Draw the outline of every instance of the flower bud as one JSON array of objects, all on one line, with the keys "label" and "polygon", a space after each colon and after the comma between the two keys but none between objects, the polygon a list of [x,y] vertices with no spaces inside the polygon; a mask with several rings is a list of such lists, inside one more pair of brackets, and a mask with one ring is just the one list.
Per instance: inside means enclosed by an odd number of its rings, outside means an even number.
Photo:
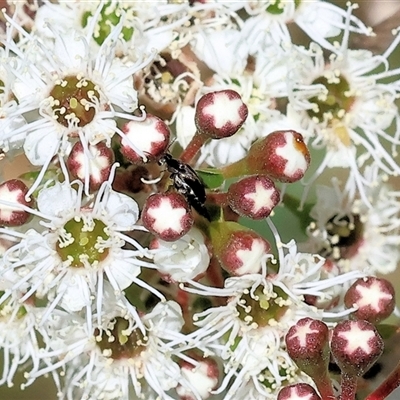
[{"label": "flower bud", "polygon": [[277,400],[321,400],[321,397],[317,393],[313,387],[305,383],[298,383],[286,387],[281,390],[278,395]]},{"label": "flower bud", "polygon": [[111,167],[114,162],[114,153],[103,141],[95,145],[89,145],[88,148],[90,155],[85,154],[82,143],[78,140],[73,147],[67,159],[67,167],[72,176],[83,182],[88,178],[91,190],[96,190],[100,188],[101,184],[105,182],[109,177]]},{"label": "flower bud", "polygon": [[358,307],[358,310],[351,315],[355,319],[366,320],[373,324],[377,324],[384,319],[390,316],[394,309],[395,305],[395,291],[391,283],[387,280],[374,277],[359,278],[348,290],[345,296],[344,301],[347,308]]},{"label": "flower bud", "polygon": [[261,269],[261,260],[264,254],[269,252],[271,246],[267,241],[252,230],[241,225],[235,222],[223,222],[215,221],[210,224],[209,229],[211,240],[213,246],[214,254],[223,268],[232,275],[237,276],[259,273]]},{"label": "flower bud", "polygon": [[174,241],[180,238],[188,232],[192,226],[194,221],[190,211],[190,207],[184,196],[175,192],[153,194],[147,199],[142,211],[142,217],[143,225],[152,233],[157,237],[165,241]]},{"label": "flower bud", "polygon": [[268,217],[275,206],[279,203],[280,197],[280,193],[276,188],[273,181],[264,175],[257,175],[247,177],[231,185],[228,190],[228,196],[227,196],[229,205],[235,212],[242,216],[254,219],[262,219]]},{"label": "flower bud", "polygon": [[291,183],[299,180],[303,177],[309,166],[310,162],[310,154],[301,134],[290,129],[285,131],[276,131],[257,141],[250,148],[246,157],[236,162],[221,169],[222,174],[227,178],[246,175],[261,174],[267,175],[273,179],[283,182]]},{"label": "flower bud", "polygon": [[301,370],[305,372],[312,377],[316,374],[320,374],[328,371],[329,355],[329,330],[326,324],[321,321],[307,317],[300,320],[293,326],[289,330],[285,338],[288,354],[294,360]]},{"label": "flower bud", "polygon": [[[219,371],[216,361],[210,358],[204,358],[197,360],[199,365],[195,366],[185,361],[181,361],[181,374],[191,385],[196,390],[196,394],[203,400],[210,398],[211,394],[211,391],[215,389],[218,383]],[[180,385],[176,388],[180,400],[196,400],[200,398],[186,388]]]},{"label": "flower bud", "polygon": [[15,179],[11,179],[0,184],[0,225],[11,226],[19,226],[24,224],[30,216],[29,212],[26,211],[17,205],[28,206],[32,203],[26,200],[25,197],[28,191],[27,187],[22,181]]},{"label": "flower bud", "polygon": [[145,121],[130,121],[123,126],[122,130],[125,136],[121,141],[121,152],[128,160],[134,164],[143,164],[143,158],[132,148],[131,143],[134,143],[138,150],[145,154],[152,161],[158,160],[166,151],[169,145],[170,133],[168,126],[160,118],[147,113]]},{"label": "flower bud", "polygon": [[354,321],[347,320],[338,323],[333,330],[331,341],[331,351],[334,358],[343,373],[352,376],[361,376],[373,365],[383,352],[384,344],[380,335],[372,324],[364,320]]},{"label": "flower bud", "polygon": [[209,93],[200,98],[196,106],[195,118],[195,122],[198,132],[214,139],[219,139],[229,137],[235,134],[240,128],[246,120],[248,113],[248,108],[242,101],[241,96],[236,92],[232,90],[224,90]]}]

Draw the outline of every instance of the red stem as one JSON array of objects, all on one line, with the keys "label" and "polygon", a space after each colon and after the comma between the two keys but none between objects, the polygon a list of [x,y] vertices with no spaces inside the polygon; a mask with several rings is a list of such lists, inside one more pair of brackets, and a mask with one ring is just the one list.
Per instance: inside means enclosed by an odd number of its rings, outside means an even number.
[{"label": "red stem", "polygon": [[228,202],[227,197],[227,193],[222,193],[212,192],[207,194],[207,200],[221,207],[225,206]]},{"label": "red stem", "polygon": [[391,373],[387,379],[373,392],[369,395],[367,397],[365,400],[382,400],[388,397],[390,393],[392,393],[396,388],[400,386],[400,361],[396,367]]},{"label": "red stem", "polygon": [[176,299],[182,310],[182,314],[185,322],[184,330],[188,330],[190,332],[194,330],[193,322],[191,313],[190,312],[190,306],[189,301],[190,303],[189,293],[179,288],[177,290],[177,297]]},{"label": "red stem", "polygon": [[346,374],[348,373],[342,372],[341,385],[341,387],[342,391],[340,396],[340,400],[354,400],[355,398],[357,387],[357,376]]},{"label": "red stem", "polygon": [[210,282],[214,287],[219,288],[223,288],[224,286],[224,279],[222,275],[221,267],[219,263],[215,257],[213,256],[210,261],[210,264],[207,270],[207,277]]},{"label": "red stem", "polygon": [[179,157],[182,162],[186,163],[190,163],[207,140],[209,137],[206,135],[197,131],[186,148],[185,148]]}]

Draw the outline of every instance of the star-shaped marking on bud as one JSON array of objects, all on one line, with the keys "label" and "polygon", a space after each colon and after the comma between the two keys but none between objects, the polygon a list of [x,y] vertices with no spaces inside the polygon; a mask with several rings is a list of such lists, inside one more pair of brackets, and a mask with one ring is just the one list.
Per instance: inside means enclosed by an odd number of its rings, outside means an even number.
[{"label": "star-shaped marking on bud", "polygon": [[148,209],[148,213],[155,221],[153,225],[154,229],[160,232],[170,229],[176,232],[180,232],[183,230],[182,219],[187,213],[186,209],[182,207],[174,207],[170,199],[165,198],[162,199],[157,207],[152,207]]},{"label": "star-shaped marking on bud", "polygon": [[264,241],[255,238],[252,242],[250,248],[241,248],[236,251],[236,256],[241,262],[242,266],[238,268],[235,272],[235,274],[239,275],[257,273],[260,271],[261,265],[261,259],[263,255],[266,251],[266,246]]},{"label": "star-shaped marking on bud", "polygon": [[225,125],[230,124],[236,126],[242,123],[242,119],[240,115],[240,109],[243,105],[242,99],[233,99],[223,92],[220,92],[215,94],[213,102],[203,108],[202,113],[211,117],[214,119],[214,126],[218,129],[222,129]]},{"label": "star-shaped marking on bud", "polygon": [[299,147],[298,143],[293,135],[292,130],[284,133],[286,144],[276,148],[276,154],[282,158],[286,161],[284,170],[284,174],[289,177],[293,176],[298,173],[299,169],[303,173],[307,170],[308,166],[308,162],[305,156],[303,151]]},{"label": "star-shaped marking on bud", "polygon": [[253,201],[254,202],[253,211],[255,213],[259,212],[262,208],[267,208],[271,209],[275,206],[275,202],[272,199],[272,197],[277,190],[273,188],[265,188],[261,182],[256,182],[255,187],[255,192],[245,194],[244,197]]},{"label": "star-shaped marking on bud", "polygon": [[147,199],[142,211],[142,220],[145,227],[151,232],[161,239],[168,241],[174,241],[178,239],[188,232],[193,224],[193,218],[191,214],[189,206],[185,198],[181,194],[174,192],[170,192],[166,193],[158,193],[151,196]]},{"label": "star-shaped marking on bud", "polygon": [[132,144],[151,159],[154,160],[158,159],[166,150],[169,144],[170,132],[168,127],[162,119],[148,113],[145,121],[131,121],[125,124],[122,129],[125,135],[121,142],[121,153],[134,163],[142,163],[143,161],[140,155],[132,148]]},{"label": "star-shaped marking on bud", "polygon": [[220,139],[232,136],[237,132],[246,120],[248,113],[248,108],[243,102],[240,95],[233,90],[228,89],[209,93],[201,97],[196,105],[195,120],[197,131],[201,134],[214,139]]},{"label": "star-shaped marking on bud", "polygon": [[28,191],[27,186],[21,181],[16,179],[12,179],[5,182],[0,185],[0,224],[8,226],[18,226],[24,224],[28,219],[30,214],[22,209],[20,206],[30,206],[30,201],[25,200],[25,196]]},{"label": "star-shaped marking on bud", "polygon": [[305,383],[299,383],[285,387],[279,392],[277,400],[321,400],[321,397],[317,393],[314,388],[309,385]]},{"label": "star-shaped marking on bud", "polygon": [[376,336],[375,332],[371,330],[367,329],[361,329],[356,323],[351,325],[350,326],[349,330],[340,332],[338,333],[338,337],[343,338],[346,342],[344,350],[347,354],[352,354],[360,349],[367,355],[371,353],[373,349],[369,343],[370,340],[375,338]]},{"label": "star-shaped marking on bud", "polygon": [[366,320],[374,324],[388,317],[393,312],[395,305],[395,291],[392,284],[388,280],[381,278],[371,277],[360,278],[350,287],[345,295],[344,301],[347,308],[355,307],[356,309],[352,315],[352,318],[360,320]]},{"label": "star-shaped marking on bud", "polygon": [[104,143],[99,143],[95,145],[89,145],[88,149],[91,156],[89,157],[85,153],[81,142],[77,142],[73,147],[71,152],[67,160],[67,166],[72,175],[82,181],[83,181],[88,177],[92,189],[98,189],[101,185],[104,182],[108,179],[112,164],[114,161],[114,152]]},{"label": "star-shaped marking on bud", "polygon": [[368,286],[358,285],[356,289],[360,295],[360,299],[356,302],[359,307],[371,306],[375,311],[379,312],[382,307],[381,302],[386,300],[390,301],[393,299],[392,295],[386,292],[381,282],[375,281]]},{"label": "star-shaped marking on bud", "polygon": [[294,331],[292,335],[291,335],[286,339],[291,341],[297,338],[301,347],[305,347],[307,344],[307,336],[311,334],[319,334],[320,332],[319,330],[310,328],[312,323],[313,323],[313,320],[308,320],[310,321],[307,321],[303,324],[297,324]]}]

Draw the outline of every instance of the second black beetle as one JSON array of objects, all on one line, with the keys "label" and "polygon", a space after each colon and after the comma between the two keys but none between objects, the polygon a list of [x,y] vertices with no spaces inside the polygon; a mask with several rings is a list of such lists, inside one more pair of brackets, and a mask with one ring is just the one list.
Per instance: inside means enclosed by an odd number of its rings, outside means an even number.
[{"label": "second black beetle", "polygon": [[173,182],[175,189],[185,197],[189,204],[191,206],[201,215],[210,221],[210,217],[208,212],[204,205],[206,198],[205,187],[198,175],[189,165],[184,163],[177,159],[173,158],[171,154],[167,153],[159,160],[160,165],[165,165]]}]

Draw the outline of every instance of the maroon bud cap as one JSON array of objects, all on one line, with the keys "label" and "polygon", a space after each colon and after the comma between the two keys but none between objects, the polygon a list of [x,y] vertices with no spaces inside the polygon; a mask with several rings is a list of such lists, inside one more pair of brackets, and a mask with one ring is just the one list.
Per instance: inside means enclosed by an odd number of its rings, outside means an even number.
[{"label": "maroon bud cap", "polygon": [[240,215],[254,219],[263,219],[269,216],[273,209],[280,202],[280,193],[276,188],[273,181],[266,176],[262,175],[255,176],[249,176],[231,185],[228,190],[228,201],[229,205],[234,211]]},{"label": "maroon bud cap", "polygon": [[199,100],[196,106],[195,118],[195,122],[198,132],[214,139],[219,139],[229,137],[236,133],[246,120],[248,113],[248,108],[242,101],[241,96],[236,92],[232,90],[221,90],[223,91],[212,92],[205,95]]},{"label": "maroon bud cap", "polygon": [[232,275],[238,276],[259,273],[262,267],[261,261],[264,255],[270,251],[270,244],[263,238],[255,232],[250,229],[244,227],[237,223],[230,221],[219,222],[215,221],[209,226],[209,232],[215,256],[223,268]]},{"label": "maroon bud cap", "polygon": [[380,335],[372,324],[364,320],[354,321],[347,320],[337,324],[333,331],[331,341],[331,351],[334,358],[343,373],[352,376],[362,376],[377,360],[383,352],[384,344]]},{"label": "maroon bud cap", "polygon": [[142,156],[138,154],[138,150],[146,155],[152,161],[158,160],[167,150],[169,144],[170,132],[168,127],[162,119],[147,113],[145,121],[130,121],[121,128],[125,136],[121,141],[121,152],[128,160],[134,164],[141,164],[144,162]]},{"label": "maroon bud cap", "polygon": [[28,189],[26,185],[21,181],[16,179],[12,179],[0,184],[0,225],[11,226],[19,226],[24,224],[30,216],[29,212],[22,210],[20,206],[29,206],[32,202],[25,199]]},{"label": "maroon bud cap", "polygon": [[361,278],[354,282],[347,292],[344,300],[347,308],[357,307],[359,309],[351,315],[354,319],[366,320],[374,324],[378,323],[392,314],[395,306],[395,291],[391,283],[387,280],[374,277],[368,277],[366,278]]},{"label": "maroon bud cap", "polygon": [[285,338],[288,354],[293,359],[300,369],[312,377],[323,375],[328,372],[329,356],[329,330],[326,324],[321,321],[307,317],[300,320],[293,326],[289,330]]},{"label": "maroon bud cap", "polygon": [[170,192],[166,193],[162,193],[154,194],[147,199],[142,212],[142,217],[143,225],[152,233],[159,238],[166,241],[175,241],[187,233],[192,226],[194,221],[190,211],[190,207],[184,196],[175,192]]},{"label": "maroon bud cap", "polygon": [[248,170],[265,174],[279,181],[291,183],[299,180],[303,177],[309,166],[310,162],[310,154],[301,134],[292,130],[276,131],[256,142],[250,149],[248,155]]},{"label": "maroon bud cap", "polygon": [[277,400],[321,400],[321,397],[317,393],[313,387],[305,383],[298,383],[286,387],[281,390],[278,395]]},{"label": "maroon bud cap", "polygon": [[105,143],[101,142],[95,145],[89,145],[88,149],[90,156],[84,152],[83,144],[80,141],[75,143],[67,159],[67,167],[72,176],[83,182],[88,178],[91,190],[97,190],[109,177],[112,165],[114,162],[114,152]]},{"label": "maroon bud cap", "polygon": [[[201,358],[196,357],[197,365],[195,366],[185,361],[181,361],[181,374],[190,384],[190,386],[196,390],[197,395],[200,395],[200,398],[204,400],[209,398],[212,396],[211,391],[217,387],[220,373],[216,361],[210,358]],[[179,396],[179,400],[197,400],[199,397],[194,394],[189,388],[178,385],[176,390]]]}]

